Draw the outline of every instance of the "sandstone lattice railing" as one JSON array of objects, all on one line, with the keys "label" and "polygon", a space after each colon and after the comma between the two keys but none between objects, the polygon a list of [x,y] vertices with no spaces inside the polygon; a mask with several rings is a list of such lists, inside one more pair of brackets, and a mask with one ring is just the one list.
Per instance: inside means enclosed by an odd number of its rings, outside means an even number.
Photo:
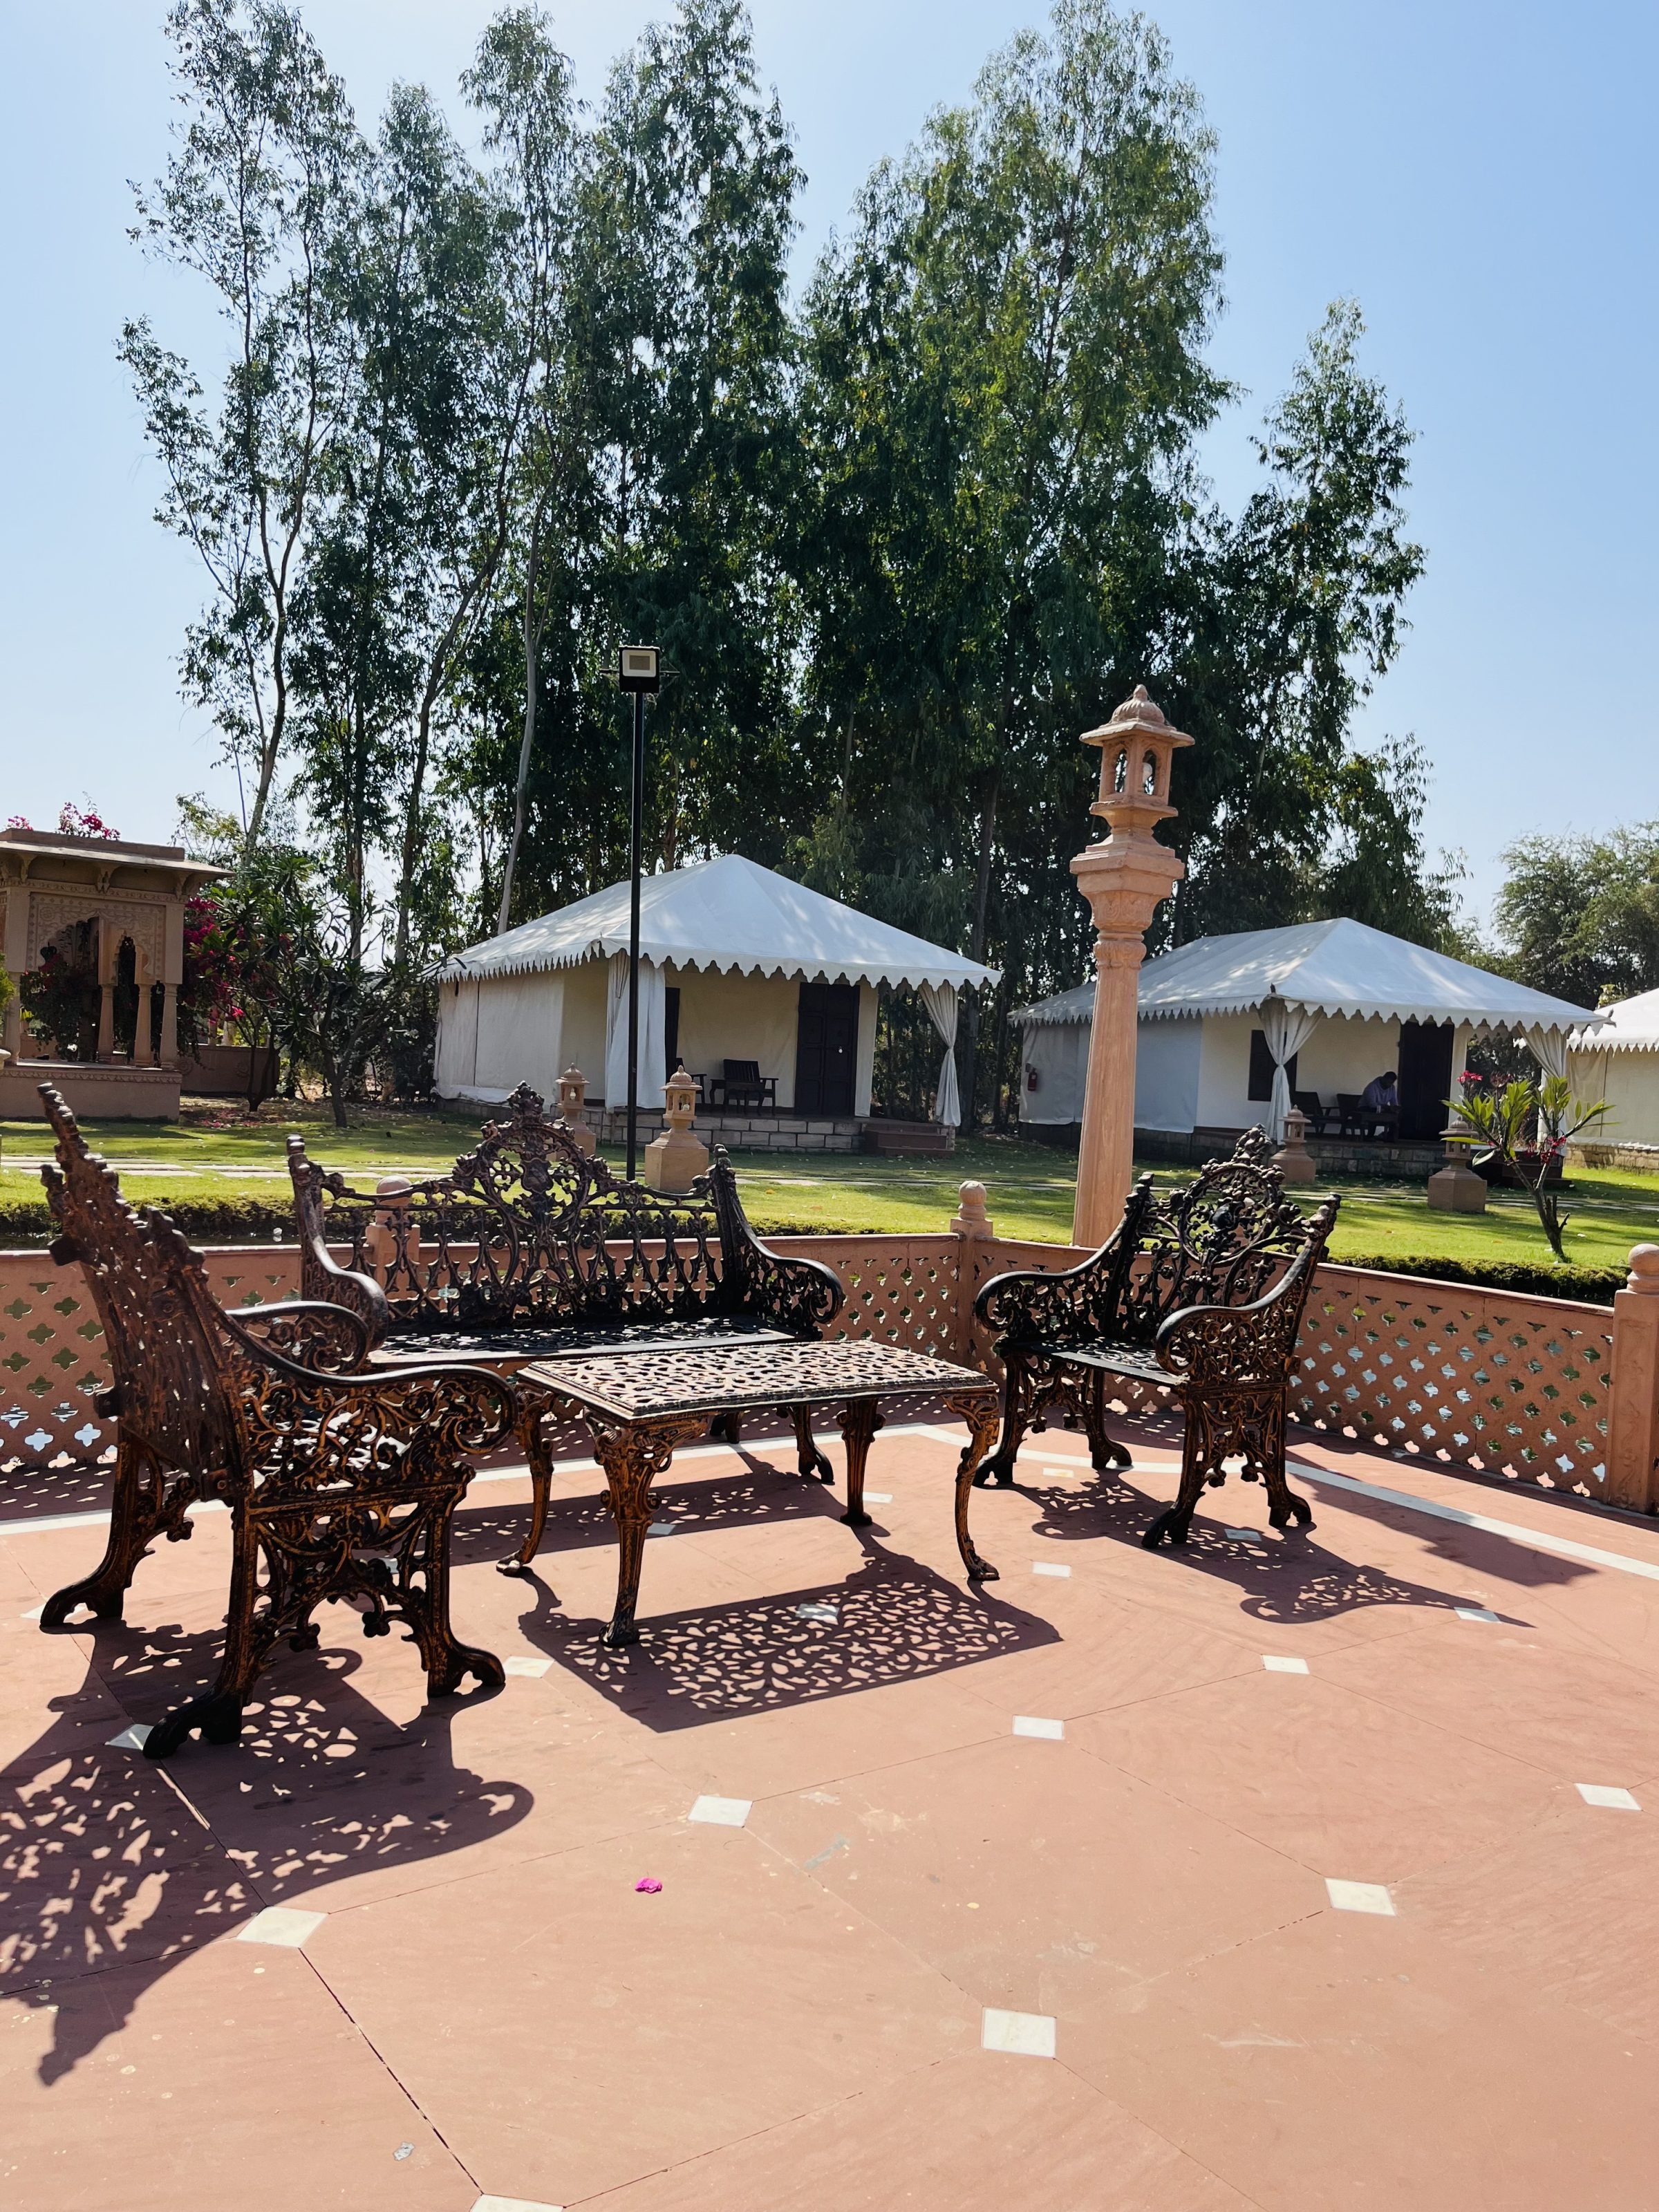
[{"label": "sandstone lattice railing", "polygon": [[[1650,1401],[1659,1389],[1659,1297],[1622,1293],[1618,1310],[1332,1266],[1320,1269],[1303,1330],[1292,1409],[1297,1420],[1388,1449],[1645,1508],[1659,1502],[1652,1443],[1659,1426]],[[113,1427],[94,1412],[91,1399],[107,1382],[100,1332],[79,1269],[56,1267],[44,1252],[0,1253],[0,1472],[90,1467],[112,1449]],[[991,1346],[972,1322],[972,1297],[988,1276],[1012,1267],[1066,1267],[1085,1255],[1073,1248],[996,1237],[984,1223],[959,1224],[936,1236],[846,1235],[777,1238],[780,1249],[817,1256],[836,1269],[848,1292],[838,1329],[994,1369]],[[286,1244],[210,1250],[206,1258],[216,1291],[228,1304],[265,1302],[298,1294],[298,1249]],[[1157,1411],[1169,1394],[1151,1389],[1125,1398],[1129,1411]],[[1624,1449],[1609,1448],[1610,1413],[1623,1402]]]}]

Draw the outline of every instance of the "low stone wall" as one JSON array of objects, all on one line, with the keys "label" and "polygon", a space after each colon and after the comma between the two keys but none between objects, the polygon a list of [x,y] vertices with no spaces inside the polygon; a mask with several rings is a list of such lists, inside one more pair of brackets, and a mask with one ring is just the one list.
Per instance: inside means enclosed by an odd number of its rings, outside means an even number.
[{"label": "low stone wall", "polygon": [[[785,1115],[697,1113],[693,1133],[707,1146],[723,1145],[732,1152],[779,1152],[807,1153],[853,1152],[860,1149],[863,1122],[853,1118],[807,1118]],[[587,1119],[602,1143],[610,1146],[626,1144],[626,1111],[602,1107],[589,1109]],[[659,1134],[665,1122],[659,1109],[640,1113],[636,1125],[641,1146]]]}]

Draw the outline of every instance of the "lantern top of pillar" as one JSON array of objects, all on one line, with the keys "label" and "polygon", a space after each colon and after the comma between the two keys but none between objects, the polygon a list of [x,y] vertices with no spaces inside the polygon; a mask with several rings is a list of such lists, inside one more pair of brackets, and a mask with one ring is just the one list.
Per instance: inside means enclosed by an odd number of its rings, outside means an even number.
[{"label": "lantern top of pillar", "polygon": [[1099,795],[1091,811],[1107,819],[1115,836],[1150,830],[1156,822],[1171,817],[1176,810],[1170,804],[1170,762],[1174,751],[1195,741],[1170,726],[1142,684],[1137,685],[1131,696],[1118,706],[1106,724],[1084,734],[1080,742],[1102,750]]}]

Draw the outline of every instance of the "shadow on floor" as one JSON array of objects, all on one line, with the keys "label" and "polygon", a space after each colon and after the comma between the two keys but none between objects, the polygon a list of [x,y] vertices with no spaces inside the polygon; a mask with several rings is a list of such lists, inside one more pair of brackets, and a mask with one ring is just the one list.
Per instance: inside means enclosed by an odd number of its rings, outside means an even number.
[{"label": "shadow on floor", "polygon": [[557,1617],[547,1604],[520,1624],[526,1639],[644,1725],[662,1732],[794,1706],[924,1678],[1060,1640],[1052,1626],[1000,1600],[987,1588],[969,1589],[872,1545],[866,1536],[864,1563],[843,1580],[781,1594],[641,1620],[641,1644],[623,1650],[608,1650],[599,1640],[604,1621]]},{"label": "shadow on floor", "polygon": [[523,1784],[486,1779],[455,1765],[449,1737],[459,1700],[434,1703],[401,1729],[351,1686],[360,1655],[334,1651],[283,1655],[263,1678],[238,1751],[191,1744],[164,1769],[107,1741],[134,1710],[152,1719],[217,1668],[217,1638],[109,1625],[100,1630],[83,1692],[52,1701],[55,1717],[35,1743],[0,1772],[0,1993],[55,2015],[54,2043],[39,2069],[44,2082],[57,2081],[125,2024],[145,1990],[204,1945],[230,1935],[257,1911],[331,1879],[446,1855],[515,1826],[534,1803]]},{"label": "shadow on floor", "polygon": [[[1225,1534],[1225,1489],[1205,1491],[1185,1547],[1163,1547],[1158,1555],[1231,1583],[1243,1593],[1243,1610],[1252,1618],[1283,1625],[1307,1624],[1370,1606],[1407,1606],[1445,1612],[1479,1601],[1406,1580],[1374,1566],[1340,1557],[1320,1543],[1316,1534],[1291,1528],[1280,1537],[1249,1543]],[[1177,1485],[1174,1468],[1158,1478],[1161,1494],[1141,1490],[1132,1479],[1135,1469],[1098,1474],[1086,1469],[1081,1487],[1046,1486],[1018,1478],[1013,1487],[1038,1510],[1032,1533],[1056,1542],[1105,1539],[1139,1549],[1146,1527],[1172,1499]],[[1534,1588],[1559,1586],[1591,1570],[1550,1555],[1525,1550],[1450,1524],[1427,1520],[1410,1522],[1413,1536],[1424,1539],[1437,1553],[1474,1572]],[[1437,1541],[1438,1534],[1454,1533],[1492,1549],[1477,1561]],[[1344,1492],[1341,1508],[1378,1517],[1404,1513]],[[1315,1494],[1316,1523],[1321,1501]]]}]

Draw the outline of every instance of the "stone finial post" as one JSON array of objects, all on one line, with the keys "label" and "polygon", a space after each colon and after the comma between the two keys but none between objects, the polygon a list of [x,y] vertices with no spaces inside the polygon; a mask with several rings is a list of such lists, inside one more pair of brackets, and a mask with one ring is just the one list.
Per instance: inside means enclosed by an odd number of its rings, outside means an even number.
[{"label": "stone finial post", "polygon": [[560,1124],[580,1152],[591,1158],[596,1144],[592,1130],[586,1122],[585,1106],[587,1079],[574,1060],[556,1082]]},{"label": "stone finial post", "polygon": [[376,1185],[374,1216],[363,1237],[364,1250],[383,1288],[401,1257],[410,1268],[419,1264],[420,1243],[418,1229],[410,1213],[413,1186],[408,1178],[396,1176],[380,1179]]},{"label": "stone finial post", "polygon": [[986,1185],[970,1179],[959,1185],[958,1211],[949,1226],[958,1241],[957,1253],[956,1334],[953,1357],[971,1362],[973,1351],[973,1304],[982,1278],[988,1271],[987,1264],[995,1233],[988,1212]]},{"label": "stone finial post", "polygon": [[1485,1181],[1468,1163],[1468,1133],[1453,1122],[1441,1134],[1445,1154],[1443,1165],[1429,1176],[1426,1185],[1427,1205],[1432,1210],[1472,1212],[1485,1212],[1489,1191]]},{"label": "stone finial post", "polygon": [[696,1178],[707,1172],[710,1162],[708,1149],[691,1133],[697,1092],[696,1083],[681,1063],[665,1085],[665,1115],[668,1127],[645,1149],[643,1180],[652,1188],[666,1194],[686,1191]]},{"label": "stone finial post", "polygon": [[1659,1462],[1659,1245],[1643,1243],[1630,1251],[1627,1287],[1615,1293],[1606,1471],[1606,1501],[1639,1510],[1652,1510],[1659,1498],[1655,1464]]},{"label": "stone finial post", "polygon": [[1285,1115],[1285,1133],[1283,1148],[1273,1156],[1273,1164],[1285,1183],[1310,1185],[1316,1180],[1316,1164],[1306,1149],[1305,1139],[1309,1116],[1293,1106]]},{"label": "stone finial post", "polygon": [[1129,1190],[1133,1170],[1138,970],[1145,954],[1145,933],[1158,904],[1171,894],[1186,872],[1180,859],[1154,836],[1155,824],[1176,812],[1169,801],[1171,757],[1194,740],[1171,727],[1139,684],[1104,726],[1085,734],[1081,742],[1101,749],[1099,796],[1090,810],[1109,823],[1110,835],[1074,858],[1070,866],[1095,921],[1097,986],[1083,1115],[1073,1237],[1079,1246],[1098,1247],[1115,1226]]}]

